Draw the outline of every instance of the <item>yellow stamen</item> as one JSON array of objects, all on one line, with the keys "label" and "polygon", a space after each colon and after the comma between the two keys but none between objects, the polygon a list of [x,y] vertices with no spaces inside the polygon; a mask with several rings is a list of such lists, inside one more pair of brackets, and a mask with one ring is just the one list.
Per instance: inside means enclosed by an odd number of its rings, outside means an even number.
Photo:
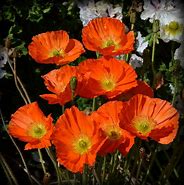
[{"label": "yellow stamen", "polygon": [[81,155],[82,155],[88,152],[90,149],[92,145],[91,141],[89,137],[85,135],[81,135],[79,138],[75,139],[75,142],[74,140],[73,145],[75,152],[80,154]]},{"label": "yellow stamen", "polygon": [[60,56],[64,57],[65,53],[62,49],[59,50],[55,49],[50,53],[50,57],[60,57]]},{"label": "yellow stamen", "polygon": [[155,126],[155,122],[151,119],[147,117],[141,116],[137,116],[139,117],[135,117],[133,120],[133,124],[136,130],[142,134],[143,135],[147,135],[150,131],[151,133],[151,131]]},{"label": "yellow stamen", "polygon": [[113,125],[105,125],[103,129],[105,133],[106,136],[111,140],[116,140],[120,139],[121,135],[122,135],[121,132],[121,128],[117,127],[119,126]]},{"label": "yellow stamen", "polygon": [[28,135],[34,138],[40,139],[41,138],[45,135],[47,131],[45,127],[45,125],[38,123],[34,123],[31,128],[28,132]]},{"label": "yellow stamen", "polygon": [[102,80],[101,84],[102,88],[103,89],[107,91],[111,91],[115,88],[116,84],[113,78],[111,77],[106,77],[106,78]]},{"label": "yellow stamen", "polygon": [[172,20],[169,24],[164,26],[163,28],[165,32],[170,34],[171,35],[175,36],[182,33],[183,31],[183,25],[178,23],[179,22],[173,21]]},{"label": "yellow stamen", "polygon": [[104,41],[102,45],[102,49],[105,48],[112,46],[114,46],[114,51],[115,51],[119,48],[119,44],[113,40],[111,39],[107,39],[109,40]]}]

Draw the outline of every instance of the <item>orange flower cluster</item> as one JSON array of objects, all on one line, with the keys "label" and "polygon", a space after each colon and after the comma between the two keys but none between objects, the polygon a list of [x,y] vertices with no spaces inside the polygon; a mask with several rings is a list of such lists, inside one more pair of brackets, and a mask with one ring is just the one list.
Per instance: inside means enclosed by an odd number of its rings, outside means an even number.
[{"label": "orange flower cluster", "polygon": [[8,129],[11,135],[27,143],[24,149],[44,148],[48,147],[53,143],[56,148],[57,160],[61,164],[74,173],[83,171],[85,163],[91,166],[94,165],[97,155],[104,155],[119,150],[122,155],[126,155],[134,144],[135,137],[147,140],[150,138],[160,143],[165,144],[172,142],[176,135],[178,128],[178,121],[179,117],[177,112],[169,102],[154,97],[153,91],[149,85],[144,82],[137,79],[137,75],[134,69],[125,61],[114,58],[117,54],[129,53],[133,50],[134,38],[133,32],[126,33],[124,24],[118,20],[111,18],[97,18],[88,23],[82,30],[82,38],[84,46],[88,49],[100,53],[101,57],[97,59],[87,59],[75,67],[68,64],[78,58],[84,51],[82,44],[78,41],[74,39],[69,39],[68,34],[64,31],[54,31],[40,34],[34,37],[32,42],[28,47],[30,56],[40,63],[52,63],[58,65],[66,65],[51,71],[43,77],[46,88],[53,93],[40,95],[43,99],[48,100],[48,104],[57,104],[64,105],[72,100],[77,96],[88,98],[94,98],[100,96],[106,97],[107,102],[88,115],[81,111],[74,105],[66,110],[58,119],[54,126],[51,116],[45,117],[36,102],[19,108],[12,116]]}]

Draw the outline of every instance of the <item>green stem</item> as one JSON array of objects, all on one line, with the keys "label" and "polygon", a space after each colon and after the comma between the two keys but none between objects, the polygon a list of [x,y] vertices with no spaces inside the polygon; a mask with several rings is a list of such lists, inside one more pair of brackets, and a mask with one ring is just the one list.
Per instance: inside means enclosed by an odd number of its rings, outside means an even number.
[{"label": "green stem", "polygon": [[141,145],[141,141],[142,142],[139,138],[137,142],[136,140],[135,146],[134,150],[135,148],[135,154],[134,152],[135,157],[134,160],[133,167],[130,173],[129,183],[131,183],[133,175],[135,171],[137,164],[137,163],[139,156],[139,149]]},{"label": "green stem", "polygon": [[152,52],[151,60],[152,64],[152,68],[153,78],[154,79],[156,73],[155,68],[155,52],[156,40],[157,34],[155,33],[153,33],[153,39]]},{"label": "green stem", "polygon": [[168,163],[164,170],[163,170],[159,180],[161,183],[162,184],[166,184],[166,183],[168,180],[172,172],[175,168],[175,167],[178,163],[182,156],[184,149],[184,144],[182,143],[180,143],[176,146],[175,146],[173,150],[174,152],[172,156],[168,162]]},{"label": "green stem", "polygon": [[[29,96],[23,84],[18,76],[17,77],[16,70],[16,62],[15,64],[16,60],[14,58],[14,64],[15,62],[14,67],[13,69],[13,67],[9,60],[8,59],[8,63],[10,67],[10,69],[11,69],[13,74],[16,81],[15,84],[17,88],[18,84],[18,82],[20,86],[23,91],[25,96],[22,96],[25,98],[23,98],[24,100],[25,101],[29,103],[31,103]],[[19,90],[20,90],[20,89],[18,86]],[[23,93],[21,94],[23,95]]]},{"label": "green stem", "polygon": [[44,175],[47,174],[46,170],[43,159],[40,149],[38,149],[38,152],[41,164],[44,174]]},{"label": "green stem", "polygon": [[178,84],[177,77],[175,77],[174,80],[174,93],[172,99],[172,105],[174,105],[177,95],[177,88]]},{"label": "green stem", "polygon": [[[172,106],[174,104],[177,96],[178,90],[178,79],[177,75],[172,74],[172,76],[175,76],[174,79],[173,83],[174,87],[174,93],[172,99]],[[176,43],[172,42],[171,49],[171,54],[172,60],[171,58],[172,66],[176,66],[175,63],[174,56],[175,48],[174,50],[175,46],[175,44]]]},{"label": "green stem", "polygon": [[145,184],[148,177],[150,173],[151,168],[155,159],[157,151],[157,149],[156,149],[152,152],[151,157],[152,155],[151,160],[149,166],[146,172],[145,179],[144,177],[142,185],[144,185]]},{"label": "green stem", "polygon": [[133,147],[129,152],[125,158],[125,160],[123,169],[125,169],[125,171],[129,171],[129,168],[131,160],[133,156],[131,155],[134,155],[133,151]]},{"label": "green stem", "polygon": [[73,174],[73,180],[74,178],[73,185],[76,185],[76,174]]},{"label": "green stem", "polygon": [[[32,175],[30,175],[32,180],[35,182],[32,184],[36,185],[35,184],[41,185],[41,183]],[[27,170],[22,166],[23,165],[19,163],[19,167],[23,169],[26,174],[27,172]]]},{"label": "green stem", "polygon": [[13,58],[14,67],[13,68],[9,60],[8,61],[8,62],[13,73],[15,85],[17,89],[18,90],[20,95],[25,103],[26,104],[28,104],[29,103],[27,99],[26,99],[19,86],[17,81],[16,68],[16,58]]},{"label": "green stem", "polygon": [[63,104],[62,106],[62,114],[63,114],[65,110],[65,106]]},{"label": "green stem", "polygon": [[[168,161],[169,160],[170,162],[170,159],[168,154],[164,149],[164,153]],[[173,170],[175,174],[175,175],[178,179],[179,176],[177,172],[176,168],[173,168]]]},{"label": "green stem", "polygon": [[102,178],[101,179],[102,185],[103,185],[105,177],[105,173],[106,165],[106,156],[104,156],[103,159],[102,174]]},{"label": "green stem", "polygon": [[95,167],[93,169],[93,174],[98,184],[99,185],[101,185],[99,178],[96,172]]},{"label": "green stem", "polygon": [[144,158],[140,157],[140,160],[138,164],[138,167],[136,175],[136,182],[135,183],[137,184],[140,173],[140,171],[143,159]]},{"label": "green stem", "polygon": [[10,184],[12,184],[12,179],[11,179],[9,174],[1,158],[0,163],[2,168],[8,180],[8,184],[12,185]]},{"label": "green stem", "polygon": [[131,31],[134,30],[134,24],[132,22],[131,27]]},{"label": "green stem", "polygon": [[88,167],[85,163],[83,174],[82,172],[82,185],[87,185],[88,183],[87,174],[88,176]]},{"label": "green stem", "polygon": [[93,98],[92,105],[92,112],[96,110],[96,98]]},{"label": "green stem", "polygon": [[96,55],[97,59],[100,58],[100,53],[98,52],[96,52]]},{"label": "green stem", "polygon": [[125,54],[125,60],[128,64],[129,62],[129,54]]},{"label": "green stem", "polygon": [[[12,182],[13,181],[13,184],[18,185],[18,183],[12,171],[6,161],[1,153],[0,154],[0,161],[2,165],[5,170],[4,170],[7,176],[8,180],[8,181]],[[9,175],[11,177],[9,180]],[[11,182],[10,184],[12,184]],[[11,180],[12,178],[12,181]]]},{"label": "green stem", "polygon": [[120,152],[117,151],[114,155],[113,165],[112,172],[113,173],[114,173],[117,162],[118,154]]},{"label": "green stem", "polygon": [[56,161],[54,158],[54,156],[52,154],[51,150],[48,148],[46,148],[46,151],[53,164],[56,171],[57,175],[58,184],[61,184],[62,180],[62,176],[61,178],[60,174],[61,173]]},{"label": "green stem", "polygon": [[72,98],[71,96],[72,101],[72,105],[74,105],[75,92],[75,90],[72,90]]}]

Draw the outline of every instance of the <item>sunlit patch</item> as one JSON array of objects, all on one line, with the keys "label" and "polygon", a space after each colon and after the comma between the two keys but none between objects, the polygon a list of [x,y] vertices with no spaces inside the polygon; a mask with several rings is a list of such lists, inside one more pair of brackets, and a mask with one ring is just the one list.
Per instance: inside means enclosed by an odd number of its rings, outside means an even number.
[{"label": "sunlit patch", "polygon": [[75,142],[74,140],[73,145],[75,152],[80,154],[81,155],[82,155],[88,152],[90,149],[92,145],[91,141],[89,137],[85,135],[80,136],[79,138],[75,139]]},{"label": "sunlit patch", "polygon": [[67,84],[63,82],[61,82],[57,84],[56,88],[58,92],[63,93],[65,91]]},{"label": "sunlit patch", "polygon": [[45,129],[45,125],[38,123],[34,123],[31,128],[30,130],[29,128],[28,135],[30,136],[37,139],[41,139],[47,132],[46,127]]},{"label": "sunlit patch", "polygon": [[143,135],[147,135],[154,127],[155,126],[155,122],[151,119],[147,117],[142,116],[138,116],[133,119],[133,124],[136,130]]}]

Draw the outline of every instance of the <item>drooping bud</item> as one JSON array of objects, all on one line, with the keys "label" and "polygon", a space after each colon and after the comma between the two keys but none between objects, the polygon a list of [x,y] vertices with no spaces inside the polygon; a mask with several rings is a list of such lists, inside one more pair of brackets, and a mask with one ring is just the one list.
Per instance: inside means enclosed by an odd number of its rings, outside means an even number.
[{"label": "drooping bud", "polygon": [[152,30],[153,28],[153,33],[157,33],[159,31],[160,23],[159,25],[159,20],[154,20]]}]

